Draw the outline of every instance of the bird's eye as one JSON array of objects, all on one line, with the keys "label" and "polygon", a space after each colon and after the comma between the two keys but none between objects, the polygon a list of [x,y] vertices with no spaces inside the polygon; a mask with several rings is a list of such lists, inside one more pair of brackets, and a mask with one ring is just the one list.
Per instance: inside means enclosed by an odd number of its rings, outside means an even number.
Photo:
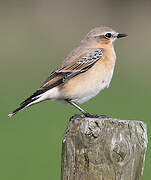
[{"label": "bird's eye", "polygon": [[106,33],[105,36],[107,38],[111,38],[112,34],[110,33]]}]

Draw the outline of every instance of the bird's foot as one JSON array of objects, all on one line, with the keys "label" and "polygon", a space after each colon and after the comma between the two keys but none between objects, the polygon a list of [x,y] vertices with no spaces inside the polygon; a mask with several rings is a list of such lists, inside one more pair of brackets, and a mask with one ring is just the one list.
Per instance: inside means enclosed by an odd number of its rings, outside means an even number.
[{"label": "bird's foot", "polygon": [[72,118],[81,118],[85,117],[84,114],[76,114],[71,117]]},{"label": "bird's foot", "polygon": [[85,117],[94,118],[101,118],[105,119],[106,118],[110,118],[105,115],[101,115],[93,114],[85,113],[84,115]]},{"label": "bird's foot", "polygon": [[103,119],[104,117],[104,119],[108,119],[109,117],[105,115],[100,115],[99,117]]},{"label": "bird's foot", "polygon": [[92,118],[99,118],[106,119],[110,118],[105,115],[101,115],[93,114],[85,113],[83,114],[75,114],[75,115],[71,117],[71,119],[74,118],[85,118],[83,117]]}]

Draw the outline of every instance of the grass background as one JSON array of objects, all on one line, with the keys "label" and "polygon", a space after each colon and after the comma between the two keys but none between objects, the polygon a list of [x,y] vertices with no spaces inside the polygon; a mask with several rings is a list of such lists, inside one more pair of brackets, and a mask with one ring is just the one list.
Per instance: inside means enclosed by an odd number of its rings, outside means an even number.
[{"label": "grass background", "polygon": [[98,0],[70,1],[64,0],[60,1],[46,0],[25,0],[19,1],[15,0],[11,1],[6,0],[1,2],[0,11],[0,75],[0,82],[1,86],[0,91],[1,96],[0,105],[1,116],[0,121],[0,179],[5,180],[39,180],[43,179],[47,180],[51,179],[60,180],[61,140],[70,116],[78,112],[72,107],[49,101],[39,104],[19,113],[11,119],[6,116],[9,112],[18,106],[18,104],[36,90],[46,78],[50,72],[54,69],[79,42],[89,30],[96,26],[105,25],[110,25],[117,31],[123,33],[128,33],[128,37],[115,42],[115,47],[117,55],[117,62],[110,88],[100,93],[97,97],[81,106],[91,113],[106,114],[111,117],[126,119],[141,120],[147,124],[148,128],[148,138],[149,142],[146,157],[143,180],[148,180],[151,175],[151,130],[150,106],[151,104],[151,55],[150,51],[151,47],[150,43],[151,35],[151,1],[128,0],[126,1],[115,0]]}]

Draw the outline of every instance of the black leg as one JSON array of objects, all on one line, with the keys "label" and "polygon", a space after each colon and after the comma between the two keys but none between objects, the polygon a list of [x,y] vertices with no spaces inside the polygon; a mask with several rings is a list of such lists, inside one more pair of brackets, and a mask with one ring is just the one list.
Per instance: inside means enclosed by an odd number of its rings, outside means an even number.
[{"label": "black leg", "polygon": [[82,114],[86,117],[95,118],[99,118],[99,117],[103,118],[107,118],[108,117],[104,115],[100,116],[96,115],[97,114],[92,115],[87,112],[84,110],[79,106],[75,103],[68,99],[66,99],[67,102],[76,108],[81,112],[82,112]]},{"label": "black leg", "polygon": [[89,117],[92,115],[90,114],[84,110],[79,106],[75,103],[70,100],[66,100],[67,102],[76,108],[81,112],[83,112],[81,113],[85,115],[83,116]]}]

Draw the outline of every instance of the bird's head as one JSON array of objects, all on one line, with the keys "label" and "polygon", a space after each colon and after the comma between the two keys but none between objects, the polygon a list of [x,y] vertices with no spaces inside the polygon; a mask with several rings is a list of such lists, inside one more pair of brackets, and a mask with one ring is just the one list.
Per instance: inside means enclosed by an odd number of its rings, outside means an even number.
[{"label": "bird's head", "polygon": [[116,32],[112,29],[109,27],[97,27],[93,29],[85,36],[85,37],[83,41],[83,42],[88,43],[92,42],[103,43],[111,43],[115,41],[115,40],[119,38],[125,37],[128,35],[126,34],[121,34]]}]

